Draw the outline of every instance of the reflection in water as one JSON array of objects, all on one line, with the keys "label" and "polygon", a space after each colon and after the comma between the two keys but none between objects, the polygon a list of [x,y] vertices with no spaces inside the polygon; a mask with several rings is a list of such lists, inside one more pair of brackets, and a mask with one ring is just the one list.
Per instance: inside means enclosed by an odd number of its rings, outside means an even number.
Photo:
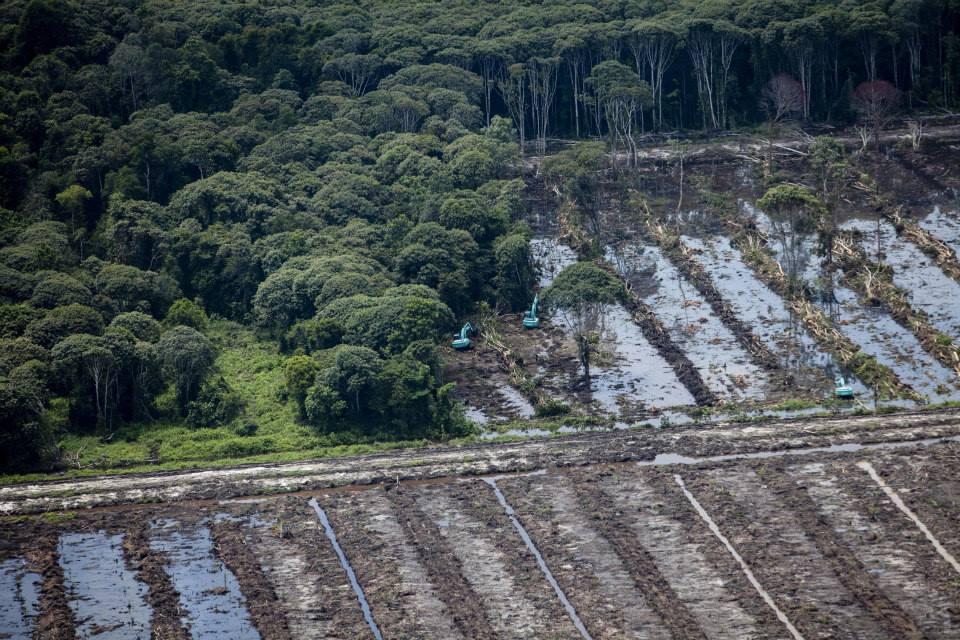
[{"label": "reflection in water", "polygon": [[854,219],[840,225],[843,229],[857,231],[863,234],[861,245],[871,260],[876,260],[877,237],[879,231],[879,243],[883,262],[891,266],[894,283],[905,292],[912,307],[927,314],[932,325],[938,330],[955,339],[960,338],[960,284],[948,276],[913,243],[898,237],[895,230],[890,224],[883,222],[878,226],[875,220]]},{"label": "reflection in water", "polygon": [[24,558],[12,558],[0,562],[0,638],[8,638],[12,640],[31,640],[34,623],[39,613],[39,602],[42,577],[37,573],[27,570]]},{"label": "reflection in water", "polygon": [[608,248],[608,259],[615,262],[631,281],[640,283],[637,289],[645,303],[651,307],[659,320],[664,323],[671,337],[684,351],[710,389],[722,399],[736,401],[762,399],[766,390],[767,375],[754,365],[735,337],[721,322],[707,302],[656,247],[633,245],[616,254]]},{"label": "reflection in water", "polygon": [[[597,319],[594,327],[600,330],[602,350],[610,356],[602,363],[591,366],[590,398],[613,416],[620,415],[623,410],[638,406],[658,408],[694,404],[694,399],[678,379],[670,366],[647,340],[626,309],[619,305],[612,305],[602,319]],[[568,247],[551,238],[539,237],[531,241],[534,255],[539,267],[541,288],[548,286],[562,269],[577,261],[575,253]],[[551,319],[555,325],[569,329],[561,314]],[[563,384],[572,386],[576,380],[566,380]]]},{"label": "reflection in water", "polygon": [[147,587],[125,565],[122,546],[123,535],[110,535],[100,531],[76,533],[70,532],[61,535],[58,547],[59,559],[64,575],[64,583],[68,600],[78,626],[77,631],[80,637],[98,636],[103,630],[109,630],[109,637],[121,640],[148,640],[151,636],[151,610],[146,601]]},{"label": "reflection in water", "polygon": [[209,529],[202,526],[185,526],[176,520],[158,520],[151,529],[151,549],[165,554],[169,561],[165,566],[175,589],[179,592],[181,605],[184,612],[183,622],[190,625],[192,637],[198,640],[211,640],[228,637],[232,640],[259,640],[260,636],[251,623],[245,600],[236,577],[214,554],[213,543]]}]

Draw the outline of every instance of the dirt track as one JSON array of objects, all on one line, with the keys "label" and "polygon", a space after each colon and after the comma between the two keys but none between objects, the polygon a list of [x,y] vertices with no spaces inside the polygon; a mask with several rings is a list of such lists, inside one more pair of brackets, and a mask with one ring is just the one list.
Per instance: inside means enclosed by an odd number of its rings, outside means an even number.
[{"label": "dirt track", "polygon": [[[370,638],[373,623],[384,638],[706,638],[713,640],[796,637],[803,638],[960,638],[960,575],[949,560],[960,556],[960,482],[960,412],[948,412],[589,435],[532,442],[374,456],[359,459],[123,478],[110,500],[129,492],[177,487],[183,500],[205,491],[227,495],[270,487],[292,467],[311,475],[310,483],[389,480],[378,486],[357,486],[272,497],[227,499],[81,510],[74,517],[0,520],[0,564],[22,558],[42,582],[33,629],[43,637],[71,638],[91,619],[77,616],[83,606],[56,541],[66,534],[106,532],[124,535],[123,560],[136,572],[150,606],[153,637],[196,637],[201,618],[205,632],[240,638]],[[370,620],[365,620],[354,588],[307,499],[313,498],[324,511],[369,605]],[[496,481],[517,521],[511,520],[487,483],[464,475],[499,469],[543,469],[530,473],[497,475]],[[66,491],[67,482],[4,489],[37,507],[45,491]],[[95,479],[73,484],[91,504],[105,499],[102,486],[122,479]],[[214,542],[206,550],[191,546],[162,550],[155,541],[172,536]],[[907,516],[866,468],[872,469],[917,520]],[[871,442],[878,445],[812,450],[799,448]],[[14,593],[0,593],[0,623],[8,604]],[[524,543],[515,524],[524,529],[540,559]],[[111,637],[136,637],[121,625]],[[424,483],[421,478],[442,473],[451,476]],[[701,456],[698,460],[684,460],[667,452]],[[545,566],[556,580],[556,592],[545,577]],[[583,622],[585,634],[577,629],[570,611]]]},{"label": "dirt track", "polygon": [[9,515],[112,505],[218,499],[311,490],[348,485],[500,473],[635,460],[651,460],[660,453],[700,457],[859,443],[902,441],[960,435],[960,410],[948,410],[879,416],[797,420],[751,424],[715,424],[663,429],[644,429],[586,434],[506,444],[484,444],[460,447],[446,447],[298,463],[246,466],[226,469],[82,479],[0,487],[0,514]]}]

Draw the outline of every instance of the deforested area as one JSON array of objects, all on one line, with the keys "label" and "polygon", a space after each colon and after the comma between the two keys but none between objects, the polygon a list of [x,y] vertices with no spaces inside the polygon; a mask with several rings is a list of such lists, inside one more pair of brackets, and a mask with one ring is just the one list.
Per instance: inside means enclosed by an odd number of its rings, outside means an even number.
[{"label": "deforested area", "polygon": [[0,638],[710,638],[960,638],[960,488],[956,481],[960,440],[960,9],[940,0],[803,1],[356,0],[10,0],[0,5]]},{"label": "deforested area", "polygon": [[785,637],[960,638],[956,521],[960,513],[955,477],[960,468],[960,427],[954,415],[951,437],[924,441],[898,441],[834,449],[775,450],[801,433],[781,425],[781,444],[768,442],[763,453],[683,460],[678,456],[590,465],[481,478],[456,477],[308,491],[282,498],[241,498],[93,509],[0,521],[0,567],[6,589],[0,593],[0,628],[9,637],[148,637],[341,638],[781,638]]}]

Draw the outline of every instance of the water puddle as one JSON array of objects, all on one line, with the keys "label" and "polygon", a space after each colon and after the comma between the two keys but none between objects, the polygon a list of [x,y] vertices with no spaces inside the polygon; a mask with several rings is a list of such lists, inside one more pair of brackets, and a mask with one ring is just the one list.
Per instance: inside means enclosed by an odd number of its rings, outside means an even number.
[{"label": "water puddle", "polygon": [[12,558],[0,562],[0,638],[8,638],[12,640],[31,640],[35,618],[39,615],[39,603],[42,578],[39,574],[28,570],[24,558]]},{"label": "water puddle", "polygon": [[608,247],[607,257],[634,286],[640,296],[653,310],[666,327],[671,337],[683,350],[694,365],[709,388],[720,397],[729,400],[759,399],[763,397],[766,375],[754,365],[733,334],[725,327],[707,302],[679,272],[657,247],[633,245],[616,252]]},{"label": "water puddle", "polygon": [[228,637],[232,640],[259,640],[260,635],[252,625],[237,578],[214,554],[213,542],[209,529],[203,526],[186,526],[174,520],[159,520],[151,526],[151,549],[165,554],[169,561],[165,567],[174,587],[180,594],[180,603],[184,611],[182,622],[190,627],[192,637],[196,640],[216,639]]},{"label": "water puddle", "polygon": [[[672,368],[646,339],[641,330],[624,307],[615,304],[608,309],[605,317],[599,319],[597,328],[601,337],[601,348],[608,356],[608,362],[592,364],[589,398],[614,417],[643,407],[664,408],[669,406],[692,405],[696,402],[676,376]],[[538,262],[541,288],[548,286],[562,269],[577,261],[575,252],[551,238],[534,238],[531,242],[535,258]],[[558,313],[552,320],[554,324],[569,331],[569,326]],[[568,379],[561,382],[569,389],[576,381]]]},{"label": "water puddle", "polygon": [[671,367],[647,340],[642,331],[624,307],[615,304],[604,317],[600,333],[603,349],[614,356],[613,365],[592,367],[592,397],[607,411],[613,415],[619,415],[622,409],[637,403],[644,407],[659,408],[682,405],[695,405],[695,400],[679,380]]},{"label": "water puddle", "polygon": [[932,212],[922,219],[917,222],[918,226],[934,235],[937,238],[943,241],[960,256],[960,221],[955,210],[947,212],[942,210],[939,206],[935,206]]},{"label": "water puddle", "polygon": [[876,450],[889,450],[927,446],[950,442],[960,442],[960,436],[946,436],[948,437],[931,438],[914,440],[873,443],[849,443],[817,447],[800,448],[702,457],[690,457],[674,453],[666,453],[658,454],[653,460],[641,461],[634,463],[638,466],[693,465],[730,461],[802,456],[823,453],[849,453]]},{"label": "water puddle", "polygon": [[876,220],[853,219],[844,223],[841,228],[863,233],[861,245],[871,260],[876,261],[878,239],[883,262],[892,266],[894,283],[907,293],[911,306],[926,313],[932,325],[943,333],[954,338],[960,338],[960,284],[943,273],[936,263],[911,242],[898,237],[892,225],[882,221],[878,227]]},{"label": "water puddle", "polygon": [[534,408],[528,400],[517,390],[513,387],[505,384],[500,384],[496,386],[496,391],[505,401],[508,407],[512,408],[522,418],[528,418],[533,416],[535,412]]},{"label": "water puddle", "polygon": [[465,404],[464,413],[465,418],[481,427],[486,425],[490,422],[490,418],[481,409]]},{"label": "water puddle", "polygon": [[538,268],[539,282],[539,287],[542,291],[551,284],[556,276],[565,268],[577,262],[578,260],[576,253],[569,247],[559,242],[556,238],[546,237],[534,237],[530,242],[533,258]]},{"label": "water puddle", "polygon": [[[790,311],[780,296],[769,288],[754,275],[752,269],[745,263],[739,250],[732,246],[728,238],[719,235],[709,243],[692,238],[685,238],[689,246],[705,250],[697,258],[711,277],[717,289],[728,302],[740,318],[771,351],[781,357],[781,366],[789,371],[810,368],[824,371],[825,377],[831,380],[838,371],[832,355],[821,350],[815,340],[807,333],[802,324]],[[776,257],[783,263],[783,252]]]},{"label": "water puddle", "polygon": [[[880,363],[894,371],[902,381],[934,402],[946,401],[960,396],[952,386],[954,374],[926,353],[914,335],[902,327],[886,312],[879,308],[863,307],[852,290],[835,284],[840,278],[824,272],[822,258],[813,251],[815,239],[809,236],[796,245],[796,252],[802,252],[803,257],[798,266],[798,276],[817,290],[821,305],[841,333]],[[772,224],[761,212],[753,210],[759,227],[769,232]],[[872,393],[856,380],[848,380],[858,396],[868,396]],[[774,241],[769,244],[783,265],[784,248]],[[828,302],[831,289],[834,302]]]},{"label": "water puddle", "polygon": [[314,510],[323,527],[324,531],[334,550],[342,567],[347,575],[352,588],[360,604],[363,615],[376,640],[382,640],[382,635],[372,615],[370,607],[363,590],[357,579],[351,564],[340,546],[335,533],[324,511],[319,505],[315,498],[311,498],[308,503]]},{"label": "water puddle", "polygon": [[937,403],[960,396],[956,390],[951,390],[955,375],[923,350],[922,346],[913,334],[901,327],[889,314],[878,308],[865,308],[860,305],[855,294],[847,288],[837,286],[833,293],[838,304],[832,308],[838,329],[867,353],[876,357],[877,361],[894,371],[902,381],[910,385],[914,390]]},{"label": "water puddle", "polygon": [[125,565],[122,544],[122,534],[111,535],[100,531],[78,533],[68,532],[61,535],[58,546],[59,561],[64,573],[64,582],[67,599],[77,622],[76,634],[83,639],[98,636],[127,640],[148,640],[151,636],[151,610],[146,601],[148,587]]},{"label": "water puddle", "polygon": [[482,480],[491,487],[499,503],[511,521],[527,548],[534,557],[542,573],[555,592],[558,598],[580,634],[586,640],[592,640],[591,636],[555,578],[526,530],[515,515],[514,511],[497,485],[495,478],[485,478]]}]

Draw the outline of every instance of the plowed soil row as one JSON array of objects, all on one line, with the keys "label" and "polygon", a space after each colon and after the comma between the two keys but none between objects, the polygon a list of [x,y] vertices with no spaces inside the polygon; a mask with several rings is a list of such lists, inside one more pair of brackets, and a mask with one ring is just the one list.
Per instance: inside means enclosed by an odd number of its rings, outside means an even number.
[{"label": "plowed soil row", "polygon": [[244,538],[244,526],[236,522],[227,522],[213,525],[211,529],[217,555],[237,577],[253,624],[265,640],[290,640],[294,637],[290,632],[287,620],[272,584],[262,570],[259,560]]}]

